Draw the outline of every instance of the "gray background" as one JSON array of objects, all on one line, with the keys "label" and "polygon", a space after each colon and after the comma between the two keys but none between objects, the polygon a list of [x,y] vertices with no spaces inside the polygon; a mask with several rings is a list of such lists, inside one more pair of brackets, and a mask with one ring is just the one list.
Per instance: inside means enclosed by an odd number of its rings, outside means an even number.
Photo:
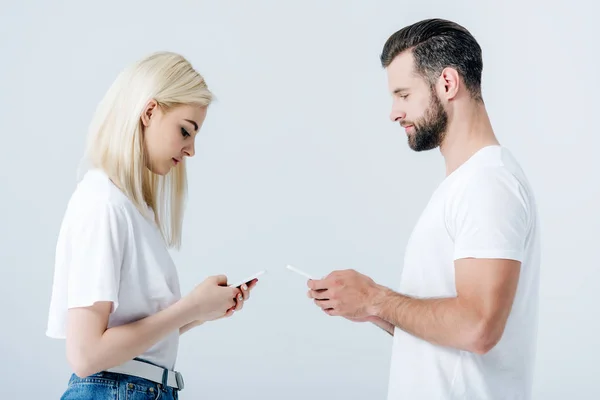
[{"label": "gray background", "polygon": [[182,337],[178,369],[184,372],[188,386],[181,398],[240,399],[297,399],[312,398],[383,399],[386,393],[391,339],[375,327],[326,316],[307,299],[304,279],[283,269],[288,262],[320,276],[339,268],[354,268],[389,286],[396,287],[401,272],[404,247],[413,224],[445,170],[438,150],[418,155],[407,148],[404,132],[388,120],[391,103],[378,56],[387,37],[402,26],[433,15],[448,18],[468,26],[484,48],[484,96],[498,137],[520,160],[535,188],[543,221],[543,261],[539,345],[535,389],[535,399],[598,398],[599,326],[593,300],[600,276],[597,253],[600,230],[598,167],[597,91],[599,27],[595,18],[599,11],[592,1],[545,2],[417,1],[244,2],[156,1],[3,1],[0,10],[0,130],[3,140],[0,149],[0,261],[4,314],[0,336],[2,398],[39,399],[59,398],[70,374],[64,353],[64,343],[44,337],[51,285],[55,241],[65,206],[75,184],[75,172],[93,109],[121,68],[151,51],[167,49],[184,53],[205,77],[218,98],[197,141],[197,155],[190,163],[190,191],[183,250],[175,254],[184,293],[210,274],[225,273],[234,281],[263,268],[269,270],[243,311],[232,319],[202,326]]}]

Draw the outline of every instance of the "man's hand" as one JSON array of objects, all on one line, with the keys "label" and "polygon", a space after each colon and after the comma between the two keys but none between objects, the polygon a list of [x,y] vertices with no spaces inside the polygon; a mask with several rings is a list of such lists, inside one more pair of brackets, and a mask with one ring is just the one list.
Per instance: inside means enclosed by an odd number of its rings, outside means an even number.
[{"label": "man's hand", "polygon": [[324,278],[319,280],[309,280],[307,284],[310,289],[307,294],[323,311],[332,316],[341,316],[356,322],[368,321],[375,316],[375,305],[382,289],[370,278],[353,270],[344,270],[342,271],[335,271],[331,273]]}]

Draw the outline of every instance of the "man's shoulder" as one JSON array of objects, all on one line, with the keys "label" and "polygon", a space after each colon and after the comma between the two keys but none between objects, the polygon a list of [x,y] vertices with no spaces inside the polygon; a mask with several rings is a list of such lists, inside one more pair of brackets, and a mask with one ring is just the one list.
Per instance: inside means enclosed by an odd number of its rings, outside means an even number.
[{"label": "man's shoulder", "polygon": [[511,154],[499,148],[460,171],[451,183],[446,196],[446,209],[450,215],[457,217],[461,215],[477,213],[482,215],[489,214],[511,216],[516,216],[529,220],[536,212],[536,203],[534,194],[525,174]]},{"label": "man's shoulder", "polygon": [[520,198],[533,198],[533,193],[525,173],[517,160],[509,150],[501,146],[491,146],[482,150],[471,160],[465,164],[465,168],[461,168],[452,183],[450,193],[451,195],[460,197],[467,195],[475,196],[482,195],[494,196],[496,194],[503,195],[511,194]]}]

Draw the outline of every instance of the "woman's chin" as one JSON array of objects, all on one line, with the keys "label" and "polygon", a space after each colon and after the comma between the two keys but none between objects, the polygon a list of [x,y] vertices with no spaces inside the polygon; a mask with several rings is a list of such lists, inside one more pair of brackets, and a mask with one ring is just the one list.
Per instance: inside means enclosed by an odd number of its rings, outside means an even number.
[{"label": "woman's chin", "polygon": [[147,166],[148,169],[154,174],[162,176],[167,175],[171,170],[173,166],[171,165],[167,166],[163,166],[165,167],[159,166]]}]

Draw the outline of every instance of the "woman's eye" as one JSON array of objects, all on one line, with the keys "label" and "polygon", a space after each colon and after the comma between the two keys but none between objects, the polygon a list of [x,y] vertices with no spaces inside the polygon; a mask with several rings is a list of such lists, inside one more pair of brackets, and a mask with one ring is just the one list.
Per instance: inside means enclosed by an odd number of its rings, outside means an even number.
[{"label": "woman's eye", "polygon": [[181,130],[182,135],[185,137],[191,136],[190,135],[186,130],[186,129],[182,127]]}]

